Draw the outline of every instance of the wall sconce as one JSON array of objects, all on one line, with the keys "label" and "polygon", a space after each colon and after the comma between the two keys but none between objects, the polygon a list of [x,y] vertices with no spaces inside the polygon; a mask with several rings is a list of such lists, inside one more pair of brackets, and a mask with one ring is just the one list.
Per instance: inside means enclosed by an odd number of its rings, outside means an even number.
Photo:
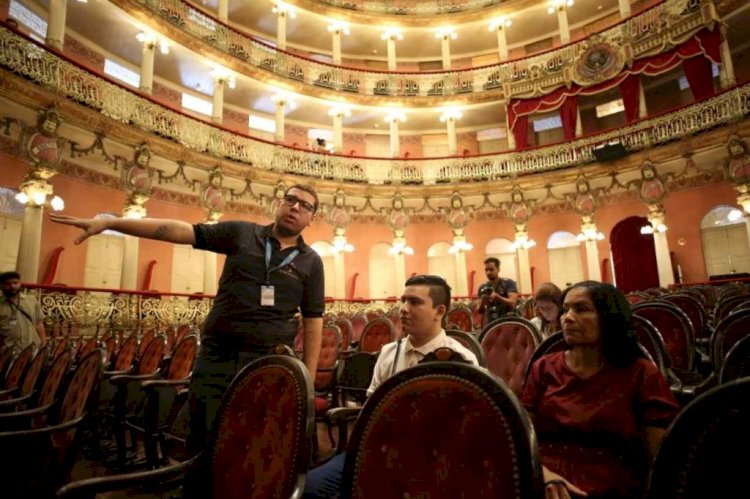
[{"label": "wall sconce", "polygon": [[287,106],[290,109],[296,109],[297,105],[294,95],[290,93],[286,92],[278,91],[271,96],[271,98],[274,103]]},{"label": "wall sconce", "polygon": [[455,254],[462,251],[464,252],[469,251],[473,249],[473,245],[464,240],[456,240],[453,244],[448,250],[449,254]]},{"label": "wall sconce", "polygon": [[123,213],[123,217],[129,219],[142,219],[146,217],[146,210],[144,206],[135,204],[130,204],[124,208]]},{"label": "wall sconce", "polygon": [[165,55],[169,53],[169,42],[165,39],[160,37],[153,33],[139,32],[136,36],[137,40],[147,46],[154,48],[158,43],[160,50],[160,52]]},{"label": "wall sconce", "polygon": [[529,239],[526,237],[519,237],[510,245],[514,250],[523,249],[529,249],[533,247],[537,244],[533,239]]},{"label": "wall sconce", "polygon": [[394,28],[387,28],[381,35],[381,40],[387,40],[391,39],[396,40],[403,40],[403,34],[400,29]]},{"label": "wall sconce", "polygon": [[394,240],[394,241],[391,247],[388,251],[390,255],[400,255],[398,254],[413,255],[415,250],[406,244],[405,240],[401,239],[402,240]]},{"label": "wall sconce", "polygon": [[660,222],[655,228],[650,224],[645,225],[641,227],[640,232],[643,235],[658,233],[665,233],[668,229],[666,225]]},{"label": "wall sconce", "polygon": [[333,33],[338,32],[344,35],[349,35],[350,31],[349,24],[345,22],[341,21],[335,21],[327,26],[327,31]]},{"label": "wall sconce", "polygon": [[441,122],[445,122],[449,120],[456,120],[461,119],[463,115],[461,111],[455,108],[450,108],[452,109],[447,109],[441,114],[440,119]]},{"label": "wall sconce", "polygon": [[384,118],[385,123],[390,123],[395,121],[406,122],[406,114],[402,111],[390,111]]},{"label": "wall sconce", "polygon": [[488,30],[491,32],[508,27],[512,26],[512,20],[508,18],[502,17],[493,20],[490,24]]},{"label": "wall sconce", "polygon": [[55,211],[63,211],[65,206],[64,201],[60,196],[52,196],[52,188],[51,184],[32,182],[21,185],[21,191],[15,195],[15,199],[22,204],[26,206],[39,207],[48,207]]},{"label": "wall sconce", "polygon": [[548,14],[553,14],[557,11],[574,5],[574,0],[552,0],[551,5],[548,9]]},{"label": "wall sconce", "polygon": [[580,242],[591,241],[599,241],[605,238],[604,234],[600,232],[593,229],[585,229],[580,233],[576,235],[576,240]]},{"label": "wall sconce", "polygon": [[351,108],[346,104],[336,104],[328,110],[328,115],[332,117],[337,116],[344,117],[348,117],[352,115]]},{"label": "wall sconce", "polygon": [[347,242],[345,237],[339,236],[333,237],[333,251],[337,253],[341,253],[343,252],[350,253],[354,251],[354,246],[348,243]]},{"label": "wall sconce", "polygon": [[282,2],[275,2],[273,9],[272,7],[272,12],[281,16],[287,16],[292,19],[296,18],[296,10],[292,6]]},{"label": "wall sconce", "polygon": [[226,83],[230,89],[234,89],[236,86],[236,79],[234,75],[227,69],[220,66],[217,66],[212,69],[210,74],[217,83]]},{"label": "wall sconce", "polygon": [[457,39],[457,34],[452,27],[445,27],[438,29],[435,33],[435,37],[439,39]]}]

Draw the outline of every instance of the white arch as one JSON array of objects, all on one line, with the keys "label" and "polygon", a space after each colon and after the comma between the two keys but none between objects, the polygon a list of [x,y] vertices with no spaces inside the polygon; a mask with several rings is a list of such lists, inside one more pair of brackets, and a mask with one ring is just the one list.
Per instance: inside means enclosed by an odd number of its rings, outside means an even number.
[{"label": "white arch", "polygon": [[389,253],[390,244],[381,242],[374,245],[370,248],[369,261],[369,298],[376,299],[400,295],[399,286],[404,284],[396,282],[396,268],[394,256]]},{"label": "white arch", "polygon": [[550,235],[547,241],[547,249],[561,248],[576,247],[580,246],[580,242],[576,239],[576,235],[570,232],[566,231],[556,231]]},{"label": "white arch", "polygon": [[706,213],[701,220],[701,229],[707,229],[729,225],[740,224],[745,223],[745,218],[741,210],[736,207],[727,205],[720,205],[713,208]]},{"label": "white arch", "polygon": [[557,231],[550,235],[547,241],[548,260],[550,281],[562,289],[572,284],[584,280],[584,274],[582,260],[581,245],[573,233],[566,231]]},{"label": "white arch", "polygon": [[489,241],[485,247],[485,258],[492,257],[498,258],[501,263],[500,276],[512,279],[518,283],[519,280],[517,262],[516,251],[511,240],[504,238],[496,238]]},{"label": "white arch", "polygon": [[750,245],[748,241],[748,224],[747,219],[740,210],[733,206],[725,205],[719,205],[708,211],[701,220],[701,236],[704,260],[708,277],[719,275],[750,272]]},{"label": "white arch", "polygon": [[344,298],[344,296],[338,296],[336,284],[338,275],[336,269],[336,253],[332,244],[326,241],[316,241],[309,246],[320,256],[324,267],[324,276],[325,296],[339,298]]},{"label": "white arch", "polygon": [[429,247],[427,252],[428,260],[428,273],[440,276],[444,278],[453,291],[457,288],[457,275],[456,256],[450,252],[451,243],[440,241],[433,244]]}]

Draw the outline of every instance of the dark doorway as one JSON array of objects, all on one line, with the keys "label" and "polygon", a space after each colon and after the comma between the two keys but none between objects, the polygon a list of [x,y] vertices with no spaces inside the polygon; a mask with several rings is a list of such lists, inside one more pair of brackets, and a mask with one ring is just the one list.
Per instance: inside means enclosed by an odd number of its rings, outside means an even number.
[{"label": "dark doorway", "polygon": [[644,217],[630,217],[621,221],[614,226],[610,235],[611,249],[616,283],[618,288],[625,292],[629,292],[659,287],[659,282],[653,235],[649,234],[641,234],[641,227],[649,225],[648,220]]}]

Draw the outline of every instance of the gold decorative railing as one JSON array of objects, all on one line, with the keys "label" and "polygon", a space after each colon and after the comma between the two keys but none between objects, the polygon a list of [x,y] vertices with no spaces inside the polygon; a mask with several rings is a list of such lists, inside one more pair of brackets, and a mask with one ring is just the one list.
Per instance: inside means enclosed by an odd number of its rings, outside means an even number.
[{"label": "gold decorative railing", "polygon": [[368,13],[402,15],[425,15],[448,14],[478,9],[484,9],[496,5],[501,4],[504,0],[412,0],[408,1],[400,0],[383,0],[379,1],[367,0],[314,0],[320,3],[344,9]]},{"label": "gold decorative railing", "polygon": [[535,173],[583,164],[594,161],[593,150],[602,143],[618,140],[630,153],[738,120],[750,113],[750,84],[739,86],[710,98],[662,115],[639,121],[630,125],[563,143],[520,151],[470,157],[405,160],[400,159],[357,158],[304,151],[258,140],[225,130],[213,124],[180,113],[93,74],[3,27],[0,31],[0,65],[64,97],[98,111],[103,115],[165,138],[171,139],[192,150],[231,160],[261,169],[325,179],[375,184],[406,183],[436,184],[444,182],[492,180],[522,174]]},{"label": "gold decorative railing", "polygon": [[[710,2],[701,7],[701,0],[669,0],[584,40],[536,55],[499,64],[461,70],[414,73],[375,71],[327,64],[280,50],[237,31],[181,0],[112,0],[125,9],[140,5],[185,32],[236,59],[281,78],[347,94],[371,95],[387,97],[442,97],[452,95],[492,93],[495,97],[500,91],[505,97],[524,98],[544,94],[576,80],[576,68],[581,65],[592,44],[604,43],[620,54],[621,63],[626,64],[634,59],[666,50],[686,40],[703,27],[716,21],[714,11]],[[577,81],[585,85],[598,83],[594,80],[586,82]]]}]

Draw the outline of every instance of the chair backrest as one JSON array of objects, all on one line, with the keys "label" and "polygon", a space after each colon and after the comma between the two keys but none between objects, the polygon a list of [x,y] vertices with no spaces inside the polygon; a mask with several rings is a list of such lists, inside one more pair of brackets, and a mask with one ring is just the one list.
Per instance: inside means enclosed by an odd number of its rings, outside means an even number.
[{"label": "chair backrest", "polygon": [[738,341],[730,348],[723,361],[719,375],[719,383],[722,384],[744,377],[750,377],[750,334]]},{"label": "chair backrest", "polygon": [[32,393],[36,386],[38,380],[46,361],[47,356],[47,352],[41,349],[36,354],[33,360],[28,365],[22,377],[19,389],[19,396],[23,397]]},{"label": "chair backrest", "polygon": [[563,332],[558,331],[545,338],[536,349],[535,349],[528,362],[524,376],[524,384],[527,379],[532,366],[538,359],[547,354],[561,351],[567,349],[568,345],[564,338]]},{"label": "chair backrest", "polygon": [[59,388],[63,379],[67,373],[72,363],[73,353],[69,348],[64,350],[58,355],[54,359],[46,372],[37,397],[37,406],[42,407],[53,403],[56,397]]},{"label": "chair backrest", "polygon": [[479,337],[479,341],[485,353],[488,369],[506,382],[514,393],[520,395],[528,362],[534,351],[541,343],[541,336],[531,322],[520,317],[503,317],[492,322],[485,327]]},{"label": "chair backrest", "polygon": [[637,304],[632,307],[633,314],[646,318],[657,328],[664,342],[670,361],[670,367],[686,370],[692,369],[694,360],[695,346],[692,325],[687,315],[673,304],[662,302],[651,301]]},{"label": "chair backrest", "polygon": [[341,333],[342,341],[342,350],[348,350],[350,347],[353,330],[352,322],[343,317],[339,317],[335,319],[334,324],[339,327]]},{"label": "chair backrest", "polygon": [[113,368],[114,371],[124,371],[130,369],[131,366],[138,350],[138,340],[135,334],[132,334],[124,340],[117,355]]},{"label": "chair backrest", "polygon": [[50,352],[49,360],[52,361],[57,358],[57,356],[70,347],[69,343],[67,338],[64,337],[60,338],[56,338],[54,346]]},{"label": "chair backrest", "polygon": [[166,378],[170,380],[181,379],[186,379],[192,371],[199,346],[199,341],[197,336],[193,335],[189,335],[184,337],[180,343],[176,347],[172,353],[169,363],[169,367]]},{"label": "chair backrest", "polygon": [[337,387],[343,404],[349,396],[360,402],[364,402],[366,391],[369,386],[372,379],[377,358],[377,354],[365,352],[357,352],[350,356],[340,365],[337,377]]},{"label": "chair backrest", "polygon": [[100,351],[93,351],[83,358],[78,364],[65,389],[58,415],[58,424],[74,420],[82,416],[86,405],[87,400],[102,371],[102,357]]},{"label": "chair backrest", "polygon": [[462,330],[447,329],[446,334],[459,342],[476,356],[479,366],[486,367],[487,363],[484,351],[477,339],[471,334]]},{"label": "chair backrest", "polygon": [[153,339],[157,337],[156,330],[152,328],[145,331],[142,335],[139,341],[139,345],[138,352],[141,356],[146,350]]},{"label": "chair backrest", "polygon": [[92,337],[87,340],[83,341],[82,344],[78,350],[76,356],[76,363],[81,359],[87,355],[100,347],[100,343],[97,337]]},{"label": "chair backrest", "polygon": [[717,324],[710,340],[710,351],[711,359],[717,372],[719,371],[726,355],[733,345],[746,336],[750,335],[750,310],[741,310],[727,316]]},{"label": "chair backrest", "polygon": [[660,300],[672,303],[685,313],[689,318],[693,328],[694,338],[704,338],[710,336],[710,330],[707,326],[707,315],[703,304],[693,295],[686,293],[673,293],[662,296]]},{"label": "chair backrest", "polygon": [[363,352],[377,353],[386,344],[395,341],[395,328],[390,320],[384,317],[380,317],[367,323],[361,336],[359,344],[359,350]]},{"label": "chair backrest", "polygon": [[720,298],[716,303],[713,310],[713,323],[715,327],[726,317],[731,314],[729,313],[739,305],[749,300],[750,300],[750,296],[744,295],[733,295]]},{"label": "chair backrest", "polygon": [[323,327],[321,347],[318,362],[314,386],[317,391],[325,391],[329,390],[335,378],[336,370],[338,365],[342,342],[339,328],[336,325],[330,324]]},{"label": "chair backrest", "polygon": [[681,411],[668,429],[653,464],[647,495],[647,499],[695,499],[711,497],[724,498],[741,496],[747,482],[746,475],[749,463],[746,452],[750,445],[750,379],[746,378],[734,381],[711,389],[696,398]]},{"label": "chair backrest", "polygon": [[355,314],[350,320],[353,327],[351,340],[349,341],[352,343],[358,343],[360,340],[363,332],[368,322],[367,317],[363,314]]},{"label": "chair backrest", "polygon": [[193,333],[197,333],[197,331],[193,331],[193,327],[188,324],[181,324],[177,329],[175,337],[175,344],[179,344],[186,335]]},{"label": "chair backrest", "polygon": [[633,314],[632,319],[632,325],[638,342],[645,350],[655,364],[666,377],[670,368],[669,359],[664,342],[657,328],[647,319],[641,316]]},{"label": "chair backrest", "polygon": [[23,350],[22,350],[14,360],[11,366],[8,370],[3,383],[3,389],[8,390],[17,388],[34,352],[34,345],[30,345]]},{"label": "chair backrest", "polygon": [[258,499],[291,497],[301,475],[306,473],[314,424],[314,407],[312,382],[305,366],[300,360],[287,356],[272,355],[252,362],[238,373],[225,393],[217,417],[215,435],[205,452],[210,473],[203,481],[210,482],[210,492],[199,497]]},{"label": "chair backrest", "polygon": [[105,365],[109,365],[114,355],[117,345],[117,339],[115,335],[111,333],[108,333],[101,337],[100,343],[104,350],[105,361]]},{"label": "chair backrest", "polygon": [[437,361],[419,365],[395,374],[383,383],[368,400],[355,424],[345,459],[344,481],[341,490],[343,498],[426,497],[479,497],[531,498],[543,497],[540,460],[535,434],[528,416],[507,386],[485,370],[467,364]]},{"label": "chair backrest", "polygon": [[457,305],[449,310],[446,317],[446,329],[454,329],[470,333],[474,331],[473,314],[471,310],[467,307],[462,305]]},{"label": "chair backrest", "polygon": [[0,381],[4,380],[8,368],[11,363],[13,359],[13,352],[11,348],[6,348],[0,351]]},{"label": "chair backrest", "polygon": [[141,357],[138,363],[137,374],[140,375],[153,374],[158,370],[164,356],[166,347],[166,338],[162,335],[158,335],[151,339],[146,349],[142,353]]}]

